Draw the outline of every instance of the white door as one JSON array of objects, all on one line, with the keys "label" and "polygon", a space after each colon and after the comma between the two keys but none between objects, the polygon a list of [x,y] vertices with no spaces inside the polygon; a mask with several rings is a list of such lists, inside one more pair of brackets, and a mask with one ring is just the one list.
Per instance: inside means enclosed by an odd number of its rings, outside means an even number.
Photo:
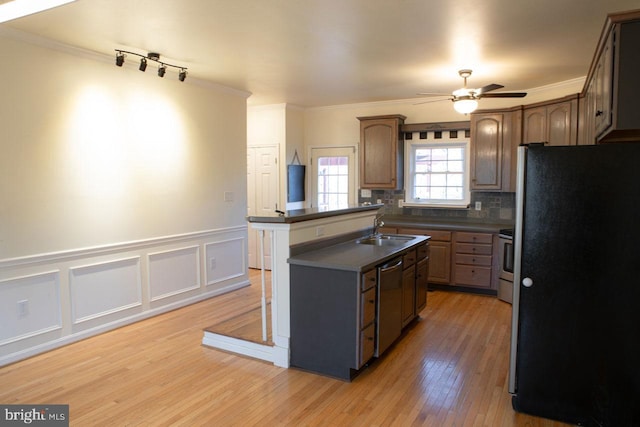
[{"label": "white door", "polygon": [[355,165],[355,147],[324,147],[311,149],[311,172],[310,177],[311,181],[312,207],[317,207],[323,209],[333,209],[347,206],[356,202]]},{"label": "white door", "polygon": [[[253,216],[263,216],[272,215],[278,202],[278,146],[253,146],[247,148],[247,182],[248,186],[247,207],[247,214]],[[260,241],[258,231],[252,229],[249,224],[248,237],[248,262],[250,268],[261,268],[260,253]],[[269,235],[267,233],[264,245],[265,263],[265,268],[271,269],[271,259]]]}]

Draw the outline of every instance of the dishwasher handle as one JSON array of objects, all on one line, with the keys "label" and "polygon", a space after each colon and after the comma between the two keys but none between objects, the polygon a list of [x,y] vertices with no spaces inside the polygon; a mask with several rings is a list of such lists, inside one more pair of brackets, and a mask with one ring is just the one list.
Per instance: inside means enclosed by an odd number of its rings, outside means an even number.
[{"label": "dishwasher handle", "polygon": [[402,266],[402,258],[400,257],[380,266],[379,269],[380,273],[386,273],[394,270],[397,269]]}]

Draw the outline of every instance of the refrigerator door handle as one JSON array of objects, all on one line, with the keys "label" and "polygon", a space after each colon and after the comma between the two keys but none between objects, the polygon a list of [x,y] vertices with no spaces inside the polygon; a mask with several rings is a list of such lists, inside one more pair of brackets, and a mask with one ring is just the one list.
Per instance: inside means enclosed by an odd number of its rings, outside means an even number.
[{"label": "refrigerator door handle", "polygon": [[528,288],[532,287],[533,285],[533,281],[531,278],[527,277],[522,280],[522,285]]}]

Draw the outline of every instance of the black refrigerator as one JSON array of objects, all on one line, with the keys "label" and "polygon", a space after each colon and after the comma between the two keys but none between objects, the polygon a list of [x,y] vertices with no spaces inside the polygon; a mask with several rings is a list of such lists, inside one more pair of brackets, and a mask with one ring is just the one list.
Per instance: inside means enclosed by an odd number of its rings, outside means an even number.
[{"label": "black refrigerator", "polygon": [[518,186],[516,196],[516,226],[514,236],[514,292],[509,389],[515,411],[570,423],[591,426],[640,426],[640,142],[581,146],[552,147],[536,144],[518,148]]}]

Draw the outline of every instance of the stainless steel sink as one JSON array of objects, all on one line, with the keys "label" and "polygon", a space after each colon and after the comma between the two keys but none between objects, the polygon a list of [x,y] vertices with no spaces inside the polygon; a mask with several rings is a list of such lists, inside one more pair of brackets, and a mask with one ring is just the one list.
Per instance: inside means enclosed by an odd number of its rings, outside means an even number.
[{"label": "stainless steel sink", "polygon": [[356,243],[361,244],[381,246],[397,246],[402,245],[409,241],[415,239],[412,236],[394,235],[381,234],[381,235],[370,236],[357,240]]}]

